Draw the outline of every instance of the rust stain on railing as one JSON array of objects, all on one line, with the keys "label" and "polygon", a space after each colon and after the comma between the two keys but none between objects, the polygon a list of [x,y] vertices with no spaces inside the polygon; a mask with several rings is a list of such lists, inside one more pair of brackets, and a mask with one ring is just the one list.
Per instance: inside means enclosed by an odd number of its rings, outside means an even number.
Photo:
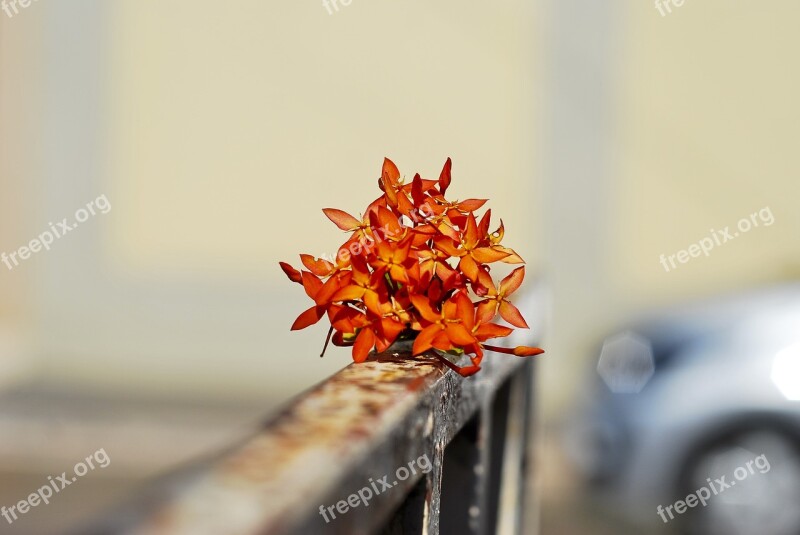
[{"label": "rust stain on railing", "polygon": [[[362,364],[352,365],[295,399],[255,436],[199,469],[195,475],[169,494],[163,502],[128,509],[124,521],[109,521],[87,533],[128,533],[140,535],[233,535],[331,533],[370,534],[384,526],[402,503],[410,501],[423,478],[417,515],[420,533],[438,534],[444,448],[472,417],[487,408],[499,385],[523,365],[519,359],[496,359],[475,377],[463,379],[432,357],[405,359],[384,355]],[[432,471],[404,480],[365,507],[354,508],[328,523],[317,513],[319,506],[334,504],[368,484],[369,479],[383,476],[423,455],[431,456]],[[476,478],[485,467],[485,454],[474,469]],[[481,444],[486,443],[488,417],[483,420]]]}]

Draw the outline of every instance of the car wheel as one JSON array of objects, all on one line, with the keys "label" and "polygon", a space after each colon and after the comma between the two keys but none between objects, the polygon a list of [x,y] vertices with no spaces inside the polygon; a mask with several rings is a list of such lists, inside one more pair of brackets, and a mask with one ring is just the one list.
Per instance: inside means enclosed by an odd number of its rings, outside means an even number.
[{"label": "car wheel", "polygon": [[797,442],[782,433],[770,430],[758,430],[733,434],[703,449],[688,463],[682,479],[680,497],[685,501],[689,495],[708,498],[699,500],[680,517],[684,532],[693,535],[800,535],[800,450]]}]

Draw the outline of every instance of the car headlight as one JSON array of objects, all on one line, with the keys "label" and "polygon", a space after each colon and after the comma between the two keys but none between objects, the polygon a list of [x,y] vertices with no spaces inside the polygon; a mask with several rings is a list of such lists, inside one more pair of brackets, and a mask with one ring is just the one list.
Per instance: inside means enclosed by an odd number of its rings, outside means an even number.
[{"label": "car headlight", "polygon": [[615,393],[637,393],[641,391],[655,373],[654,355],[651,343],[646,339],[631,332],[624,332],[604,340],[603,346],[598,364],[598,372],[610,390]]},{"label": "car headlight", "polygon": [[771,379],[778,389],[788,400],[795,401],[800,401],[800,343],[783,349],[776,354],[772,367]]}]

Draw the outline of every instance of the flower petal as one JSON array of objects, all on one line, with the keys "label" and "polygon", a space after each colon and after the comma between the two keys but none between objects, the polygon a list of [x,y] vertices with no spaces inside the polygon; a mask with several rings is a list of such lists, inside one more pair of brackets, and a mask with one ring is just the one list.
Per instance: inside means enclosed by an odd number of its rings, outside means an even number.
[{"label": "flower petal", "polygon": [[497,314],[498,302],[494,300],[486,300],[488,301],[483,301],[478,304],[476,318],[477,323],[482,324],[491,322]]},{"label": "flower petal", "polygon": [[441,332],[441,327],[438,325],[430,325],[424,329],[417,335],[412,348],[412,355],[415,356],[419,355],[430,349],[432,346],[433,339]]},{"label": "flower petal", "polygon": [[411,247],[414,237],[410,236],[399,242],[396,249],[392,252],[392,258],[393,262],[399,264],[404,262],[408,259]]},{"label": "flower petal", "polygon": [[473,250],[472,253],[473,258],[477,261],[484,264],[495,262],[503,259],[510,255],[509,254],[489,247],[480,247]]},{"label": "flower petal", "polygon": [[396,265],[391,265],[389,272],[390,277],[393,281],[398,282],[404,284],[409,284],[409,278],[406,270],[404,267]]},{"label": "flower petal", "polygon": [[491,218],[491,209],[488,209],[484,215],[481,219],[478,225],[478,230],[482,240],[488,239],[489,229]]},{"label": "flower petal", "polygon": [[495,245],[499,244],[502,240],[504,236],[504,224],[501,218],[499,228],[492,233],[491,232],[490,239],[491,243]]},{"label": "flower petal", "polygon": [[425,198],[423,194],[423,186],[421,176],[417,173],[414,177],[411,187],[411,195],[414,202],[415,207],[421,206],[424,202]]},{"label": "flower petal", "polygon": [[326,208],[322,210],[328,218],[342,230],[349,231],[356,229],[361,225],[361,222],[351,215],[341,210],[332,208]]},{"label": "flower petal", "polygon": [[302,276],[300,272],[289,264],[285,262],[279,262],[280,267],[291,281],[302,284]]},{"label": "flower petal", "polygon": [[475,312],[474,305],[466,293],[460,292],[454,296],[457,309],[456,310],[457,317],[468,330],[471,330],[474,324]]},{"label": "flower petal", "polygon": [[368,290],[363,296],[363,300],[365,305],[369,311],[377,315],[382,315],[383,313],[381,305],[385,303],[381,300],[381,295],[377,292],[372,290]]},{"label": "flower petal", "polygon": [[385,158],[383,163],[382,172],[382,178],[392,184],[396,184],[400,177],[400,173],[398,168],[390,158]]},{"label": "flower petal", "polygon": [[353,360],[357,363],[363,363],[367,358],[371,349],[374,347],[376,338],[374,332],[369,328],[363,328],[358,335],[355,341],[352,352]]},{"label": "flower petal", "polygon": [[514,270],[506,277],[502,280],[499,286],[499,295],[503,297],[507,297],[516,291],[522,283],[525,275],[525,267],[523,266]]},{"label": "flower petal", "polygon": [[305,328],[318,322],[324,314],[324,307],[313,306],[299,315],[293,324],[291,328],[292,331],[296,330],[300,330]]},{"label": "flower petal", "polygon": [[444,196],[451,182],[451,177],[452,163],[451,158],[448,157],[440,174],[439,181],[439,192]]},{"label": "flower petal", "polygon": [[394,342],[401,332],[405,329],[405,325],[391,318],[383,318],[380,323],[381,332],[386,343],[390,344]]},{"label": "flower petal", "polygon": [[398,204],[398,195],[394,184],[390,183],[384,186],[386,203],[389,206],[393,208],[397,208]]},{"label": "flower petal", "polygon": [[325,305],[331,302],[334,295],[342,288],[348,285],[352,276],[350,270],[345,272],[341,272],[327,280],[316,294],[315,298],[314,298],[317,305]]},{"label": "flower petal", "polygon": [[474,215],[470,213],[466,222],[466,226],[463,238],[463,242],[467,250],[472,249],[476,247],[480,239],[478,232],[477,225]]},{"label": "flower petal", "polygon": [[532,356],[544,353],[543,349],[525,346],[520,346],[513,348],[507,348],[488,345],[483,344],[483,347],[488,350],[501,353],[523,357]]},{"label": "flower petal", "polygon": [[460,270],[469,280],[474,282],[477,281],[481,270],[479,266],[473,258],[469,255],[464,255],[461,259],[458,266]]},{"label": "flower petal", "polygon": [[314,274],[322,277],[330,275],[334,268],[333,264],[323,259],[317,259],[310,255],[306,254],[300,254],[301,260],[305,267]]},{"label": "flower petal", "polygon": [[486,199],[468,199],[463,201],[458,204],[458,208],[463,211],[468,212],[473,212],[481,208],[487,201]]},{"label": "flower petal", "polygon": [[310,298],[315,300],[317,294],[323,285],[322,281],[317,277],[311,273],[303,270],[302,274],[302,283],[307,294]]},{"label": "flower petal", "polygon": [[502,260],[504,263],[513,264],[521,264],[525,263],[524,259],[516,253],[513,249],[505,247],[498,245],[493,246],[493,249],[509,253],[509,256],[508,256]]},{"label": "flower petal", "polygon": [[443,235],[448,237],[457,242],[460,241],[460,235],[458,231],[454,228],[452,224],[445,220],[442,220],[437,226],[437,230]]},{"label": "flower petal", "polygon": [[463,377],[469,377],[477,373],[481,369],[480,366],[474,365],[462,367],[458,369],[458,373]]},{"label": "flower petal", "polygon": [[505,300],[500,303],[499,312],[502,318],[514,326],[521,328],[529,328],[529,327],[518,309],[514,305]]},{"label": "flower petal", "polygon": [[365,287],[354,285],[349,285],[339,290],[335,293],[331,299],[331,301],[335,302],[361,299],[364,295],[366,291]]},{"label": "flower petal", "polygon": [[465,253],[457,247],[457,243],[449,237],[442,236],[434,238],[434,243],[437,249],[450,256],[455,257],[461,256]]},{"label": "flower petal", "polygon": [[493,323],[484,323],[479,326],[475,333],[475,337],[482,341],[493,338],[497,338],[509,336],[513,331],[513,329]]},{"label": "flower petal", "polygon": [[363,313],[348,306],[332,305],[328,312],[329,319],[332,326],[338,331],[349,334],[355,333],[355,328],[354,321],[361,321],[362,319]]},{"label": "flower petal", "polygon": [[[381,234],[378,239],[386,239],[395,238],[395,241],[399,240],[402,236],[404,228],[400,223],[398,217],[385,207],[378,207],[374,217],[377,223],[378,224],[373,223],[373,227],[378,227],[373,230],[373,232],[381,231]],[[373,217],[371,216],[371,221]]]},{"label": "flower petal", "polygon": [[475,338],[470,333],[461,323],[448,323],[445,329],[445,332],[450,341],[452,341],[455,346],[464,346],[469,345],[475,342]]},{"label": "flower petal", "polygon": [[427,297],[416,294],[409,295],[409,297],[416,310],[422,318],[429,322],[434,323],[438,322],[441,318],[441,314],[432,307]]},{"label": "flower petal", "polygon": [[454,348],[453,344],[447,335],[443,330],[440,330],[434,338],[432,342],[432,346],[437,349],[441,351],[449,351]]},{"label": "flower petal", "polygon": [[524,346],[517,346],[513,351],[513,355],[524,357],[529,356],[533,356],[545,353],[544,349],[534,347]]}]

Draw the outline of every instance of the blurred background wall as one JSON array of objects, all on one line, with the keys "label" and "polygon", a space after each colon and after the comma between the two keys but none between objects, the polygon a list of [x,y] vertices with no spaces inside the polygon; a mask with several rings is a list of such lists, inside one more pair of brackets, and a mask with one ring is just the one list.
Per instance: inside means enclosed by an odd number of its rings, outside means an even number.
[{"label": "blurred background wall", "polygon": [[[800,138],[800,106],[794,96],[800,88],[799,72],[791,66],[800,38],[792,28],[800,7],[788,1],[754,5],[744,2],[688,2],[664,16],[649,2],[592,3],[570,0],[540,3],[537,47],[545,66],[537,71],[538,124],[537,169],[547,195],[541,224],[547,245],[545,259],[554,297],[552,359],[545,359],[545,407],[554,415],[569,402],[588,362],[597,357],[596,345],[609,328],[652,309],[669,304],[799,277],[800,269],[799,155],[795,149]],[[670,255],[737,221],[769,206],[776,222],[769,227],[761,226],[667,273],[659,262],[660,254]]]},{"label": "blurred background wall", "polygon": [[[106,194],[113,208],[1,278],[3,370],[34,370],[48,378],[97,388],[243,397],[286,396],[348,362],[342,351],[320,362],[313,358],[324,332],[288,333],[286,329],[305,302],[275,267],[278,259],[295,261],[296,252],[328,253],[341,238],[318,209],[332,205],[357,213],[373,198],[376,171],[384,154],[394,158],[405,172],[435,176],[446,156],[454,157],[457,195],[488,197],[536,272],[545,273],[555,299],[551,356],[546,362],[555,398],[565,401],[591,341],[612,323],[655,304],[796,276],[800,257],[797,200],[798,75],[791,65],[798,38],[790,25],[800,8],[784,1],[751,9],[739,1],[686,6],[663,18],[651,4],[501,1],[493,4],[357,2],[330,13],[316,1],[281,5],[242,1],[224,8],[215,2],[84,1],[37,3],[0,23],[2,134],[2,249],[10,252],[99,195]],[[657,260],[768,205],[777,222],[667,274]],[[265,392],[265,377],[281,377]]]},{"label": "blurred background wall", "polygon": [[300,334],[287,331],[295,316],[307,307],[302,290],[288,283],[276,263],[282,259],[298,264],[297,253],[333,254],[344,236],[321,214],[321,207],[339,207],[358,215],[378,194],[376,182],[383,156],[392,157],[409,177],[418,171],[435,178],[448,155],[455,160],[455,195],[491,198],[495,214],[503,216],[511,237],[536,265],[536,184],[532,181],[533,69],[535,54],[532,7],[521,1],[504,1],[492,6],[440,3],[356,2],[330,14],[320,2],[269,3],[243,0],[227,7],[215,2],[70,2],[38,3],[3,23],[3,104],[14,121],[4,121],[4,200],[16,210],[13,227],[3,235],[2,247],[10,251],[103,193],[114,209],[90,222],[1,279],[19,294],[6,307],[6,316],[28,328],[29,353],[19,359],[33,362],[41,377],[94,389],[224,398],[284,399],[348,363],[346,350],[332,350],[324,361],[317,358],[326,332],[321,327]]},{"label": "blurred background wall", "polygon": [[[436,176],[447,156],[454,158],[454,193],[461,197],[490,197],[494,215],[504,217],[508,238],[549,288],[551,311],[546,340],[539,394],[547,420],[556,422],[571,403],[605,333],[621,322],[670,303],[797,278],[800,271],[799,95],[797,2],[690,1],[663,17],[651,2],[591,2],[576,0],[501,0],[489,3],[357,0],[330,13],[321,2],[267,2],[40,0],[12,17],[0,17],[0,251],[11,252],[100,195],[107,195],[112,211],[91,220],[11,272],[0,264],[0,385],[38,381],[87,393],[251,402],[264,412],[350,362],[344,349],[317,359],[325,332],[321,326],[296,334],[287,329],[306,305],[306,297],[278,271],[278,260],[297,262],[296,253],[331,254],[343,237],[321,214],[321,207],[339,207],[357,215],[377,194],[375,183],[383,156],[392,157],[406,175]],[[666,273],[658,257],[670,255],[766,207],[776,220]]]},{"label": "blurred background wall", "polygon": [[[713,1],[683,6],[664,18],[648,3],[527,2],[508,0],[491,4],[360,1],[330,13],[316,1],[279,6],[246,0],[224,8],[215,2],[84,1],[37,3],[0,23],[2,146],[1,249],[11,251],[97,196],[105,193],[114,208],[0,278],[0,345],[6,379],[27,370],[53,381],[98,389],[246,398],[284,398],[347,363],[343,350],[317,361],[323,329],[293,335],[286,330],[305,300],[275,267],[279,259],[295,261],[296,252],[329,253],[341,237],[318,209],[331,205],[357,213],[374,197],[374,182],[382,156],[394,157],[404,172],[435,176],[446,156],[454,157],[457,195],[487,196],[534,270],[544,275],[554,296],[551,351],[545,362],[545,406],[556,410],[570,398],[575,379],[597,337],[611,325],[655,305],[796,276],[800,254],[797,162],[799,77],[792,64],[799,38],[791,27],[800,7],[779,1],[750,10],[745,3]],[[766,206],[776,221],[667,274],[658,260]]]}]

